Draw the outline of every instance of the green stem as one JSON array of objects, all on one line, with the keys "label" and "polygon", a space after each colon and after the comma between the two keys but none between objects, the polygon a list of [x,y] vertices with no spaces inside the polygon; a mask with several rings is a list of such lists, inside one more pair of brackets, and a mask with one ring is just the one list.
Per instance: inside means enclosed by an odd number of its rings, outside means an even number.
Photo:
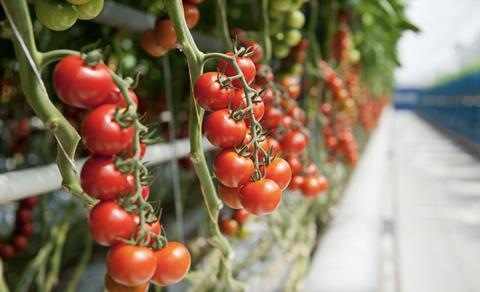
[{"label": "green stem", "polygon": [[268,0],[261,0],[260,10],[261,12],[261,26],[262,38],[262,42],[264,53],[263,58],[265,63],[269,63],[271,59],[272,49],[271,41],[270,36],[270,22],[268,12]]},{"label": "green stem", "polygon": [[226,49],[227,50],[232,51],[233,49],[233,44],[231,39],[230,36],[227,17],[226,12],[226,5],[225,0],[216,0],[215,11],[216,9],[216,23],[218,28],[219,26],[222,40]]},{"label": "green stem", "polygon": [[70,280],[66,289],[67,292],[74,292],[76,291],[82,275],[91,257],[93,242],[92,238],[89,234],[85,234],[85,243],[82,255],[80,259]]},{"label": "green stem", "polygon": [[28,102],[38,117],[42,120],[45,125],[55,136],[57,140],[57,164],[63,179],[62,186],[67,190],[78,196],[90,206],[94,204],[95,200],[82,191],[80,184],[79,176],[74,166],[73,162],[77,146],[80,140],[80,136],[53,104],[50,100],[40,77],[39,70],[42,64],[43,54],[37,51],[36,45],[34,40],[33,29],[29,12],[28,5],[26,0],[1,0],[2,5],[7,14],[11,17],[9,20],[13,30],[19,33],[12,40],[15,50],[16,57],[20,68],[20,78],[22,89],[26,97]]}]

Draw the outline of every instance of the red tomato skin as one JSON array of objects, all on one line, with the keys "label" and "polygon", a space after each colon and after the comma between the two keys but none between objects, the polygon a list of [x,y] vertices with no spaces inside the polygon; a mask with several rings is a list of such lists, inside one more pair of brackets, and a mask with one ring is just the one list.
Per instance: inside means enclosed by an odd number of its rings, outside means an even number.
[{"label": "red tomato skin", "polygon": [[242,144],[242,142],[245,138],[247,132],[247,128],[243,120],[237,121],[233,119],[227,109],[223,109],[214,112],[207,116],[204,123],[204,128],[207,139],[214,145],[218,147],[225,148],[231,148]]},{"label": "red tomato skin", "polygon": [[240,188],[230,188],[225,186],[219,183],[218,188],[218,194],[223,203],[229,207],[233,209],[241,209],[242,207],[240,200]]},{"label": "red tomato skin", "polygon": [[11,244],[3,244],[1,245],[0,246],[0,258],[4,261],[6,261],[12,259],[14,256],[15,258],[16,252],[15,247]]},{"label": "red tomato skin", "polygon": [[157,262],[154,251],[148,247],[137,246],[121,243],[111,247],[107,254],[107,267],[109,275],[115,282],[127,286],[138,286],[143,284],[151,279],[155,272]]},{"label": "red tomato skin", "polygon": [[13,238],[12,242],[14,247],[17,252],[22,251],[26,249],[28,245],[28,238],[25,236],[21,235],[17,235]]},{"label": "red tomato skin", "polygon": [[[246,82],[249,86],[253,82],[255,78],[256,72],[255,64],[253,62],[250,58],[241,56],[236,56],[236,62],[244,76]],[[217,72],[223,72],[227,77],[231,77],[237,75],[235,68],[226,60],[222,59],[218,61]],[[237,88],[242,88],[243,86],[240,78],[232,81],[232,85]],[[225,54],[229,56],[235,55],[231,51]]]},{"label": "red tomato skin", "polygon": [[222,87],[218,78],[220,73],[214,72],[208,72],[201,75],[197,80],[194,85],[194,95],[197,102],[200,106],[206,110],[210,111],[214,111],[227,108],[235,92],[232,88]]},{"label": "red tomato skin", "polygon": [[182,243],[176,242],[168,242],[165,247],[156,251],[156,269],[152,279],[150,280],[157,285],[164,286],[174,284],[182,280],[189,271],[191,263],[191,257],[189,251]]},{"label": "red tomato skin", "polygon": [[[126,100],[118,87],[114,84],[111,91],[110,92],[105,100],[102,104],[112,104],[116,105],[121,108],[125,108],[129,106]],[[128,91],[133,102],[137,105],[138,105],[138,98],[136,94],[133,90],[129,88]]]},{"label": "red tomato skin", "polygon": [[281,123],[283,119],[283,115],[280,109],[270,106],[265,106],[264,114],[262,122],[262,125],[265,130],[272,130],[277,128]]},{"label": "red tomato skin", "polygon": [[111,292],[147,292],[149,287],[150,282],[146,282],[137,286],[126,286],[118,283],[113,280],[107,273],[105,277],[105,287],[106,291]]},{"label": "red tomato skin", "polygon": [[298,98],[301,92],[301,88],[300,81],[294,78],[290,77],[285,77],[280,80],[280,84],[286,89],[290,97],[294,99]]},{"label": "red tomato skin", "polygon": [[251,60],[255,63],[257,63],[261,61],[263,57],[263,49],[255,40],[251,39],[246,39],[241,41],[241,45],[244,47],[249,49],[250,50],[248,51],[253,53],[249,56]]},{"label": "red tomato skin", "polygon": [[101,104],[107,97],[113,83],[111,75],[107,67],[102,62],[95,66],[90,66],[85,63],[79,55],[72,55],[64,58],[56,65],[53,75],[53,84],[55,91],[63,102],[72,106],[80,108],[84,108],[93,107]]},{"label": "red tomato skin", "polygon": [[304,177],[303,176],[295,175],[297,176],[293,176],[288,187],[289,189],[293,191],[300,190],[302,186],[304,181]]},{"label": "red tomato skin", "polygon": [[36,196],[31,196],[33,197],[28,197],[21,200],[20,203],[20,208],[27,209],[33,209],[36,205],[37,207],[38,201],[39,203],[39,198]]},{"label": "red tomato skin", "polygon": [[109,246],[114,244],[121,243],[120,239],[129,239],[136,227],[136,224],[133,217],[119,205],[113,201],[106,201],[99,203],[91,210],[88,221],[89,230],[94,240],[99,244],[105,246]]},{"label": "red tomato skin", "polygon": [[242,156],[234,151],[235,150],[227,149],[218,154],[215,159],[213,168],[216,176],[220,183],[228,187],[233,188],[237,188],[242,185],[248,182],[253,175],[254,171],[254,164],[252,160],[248,158]]},{"label": "red tomato skin", "polygon": [[87,160],[82,169],[80,174],[81,184],[82,187],[86,193],[100,200],[113,200],[124,195],[131,190],[131,184],[128,179],[128,175],[121,173],[116,167],[112,158],[97,156],[93,156]]},{"label": "red tomato skin", "polygon": [[230,236],[235,236],[237,233],[239,229],[239,225],[237,221],[232,219],[219,219],[219,222],[218,222],[220,230],[223,234]]},{"label": "red tomato skin", "polygon": [[135,127],[123,128],[116,122],[114,117],[116,109],[116,105],[106,104],[93,109],[86,117],[82,126],[82,132],[83,140],[87,148],[93,153],[106,156],[111,156],[116,154],[127,148],[132,143]]},{"label": "red tomato skin", "polygon": [[155,36],[156,36],[158,45],[166,49],[172,49],[176,48],[176,46],[177,36],[171,20],[169,19],[164,20],[160,19],[159,18],[156,22],[154,30]]},{"label": "red tomato skin", "polygon": [[183,6],[184,11],[185,19],[187,23],[188,28],[191,29],[195,27],[198,23],[200,19],[200,14],[198,9],[195,5],[186,3],[184,3]]},{"label": "red tomato skin", "polygon": [[[237,90],[231,100],[231,108],[234,110],[243,109],[247,108],[247,102],[243,90]],[[254,102],[253,105],[253,109],[255,120],[260,121],[264,115],[265,110],[265,106],[263,101],[258,101],[260,102]],[[250,127],[250,117],[248,112],[247,115],[244,119],[245,123],[247,127]]]},{"label": "red tomato skin", "polygon": [[247,211],[254,214],[258,216],[263,215],[269,214],[276,210],[281,202],[282,196],[282,192],[280,188],[273,180],[269,179],[263,179],[258,181],[246,183],[241,190],[241,195],[240,197],[242,204]]},{"label": "red tomato skin", "polygon": [[237,221],[239,225],[244,225],[248,219],[252,216],[252,214],[246,210],[242,208],[242,209],[235,210],[233,214],[233,218]]},{"label": "red tomato skin", "polygon": [[[156,216],[152,216],[153,222],[150,222],[152,223],[145,222],[145,226],[146,230],[153,232],[155,234],[160,234],[161,230],[161,225]],[[140,231],[141,230],[140,225],[140,218],[138,214],[132,214],[133,219],[136,225],[135,232],[135,238],[137,238]],[[150,242],[150,247],[151,245],[152,247],[155,242],[155,238],[151,237]],[[145,234],[143,238],[143,239],[147,239],[147,234]]]},{"label": "red tomato skin", "polygon": [[308,138],[302,133],[300,131],[294,130],[287,134],[280,140],[280,144],[282,149],[286,154],[291,155],[298,155],[302,153],[306,148],[308,142]]},{"label": "red tomato skin", "polygon": [[292,171],[289,164],[283,159],[277,156],[266,168],[266,178],[273,180],[279,186],[282,191],[289,185],[292,175]]},{"label": "red tomato skin", "polygon": [[324,187],[324,182],[322,182],[314,175],[309,175],[305,177],[301,187],[302,194],[307,197],[312,197],[317,195],[321,192],[324,191],[325,185]]}]

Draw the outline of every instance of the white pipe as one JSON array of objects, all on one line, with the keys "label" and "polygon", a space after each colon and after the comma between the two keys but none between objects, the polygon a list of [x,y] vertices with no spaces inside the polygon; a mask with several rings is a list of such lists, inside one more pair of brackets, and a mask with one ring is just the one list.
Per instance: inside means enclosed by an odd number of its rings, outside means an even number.
[{"label": "white pipe", "polygon": [[[0,205],[11,201],[18,200],[33,195],[38,195],[57,190],[61,188],[61,176],[56,164],[49,164],[49,165],[37,167],[0,174]],[[143,161],[149,164],[156,164],[187,156],[190,150],[188,139],[182,139],[171,143],[161,143],[148,146]],[[82,158],[75,162],[77,170],[80,171],[86,158]],[[204,150],[208,151],[214,148],[206,139],[203,140]]]}]

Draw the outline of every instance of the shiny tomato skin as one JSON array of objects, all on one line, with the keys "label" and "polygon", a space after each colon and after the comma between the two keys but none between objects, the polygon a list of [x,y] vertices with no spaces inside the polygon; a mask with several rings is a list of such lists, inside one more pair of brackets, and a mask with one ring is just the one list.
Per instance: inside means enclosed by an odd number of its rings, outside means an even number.
[{"label": "shiny tomato skin", "polygon": [[244,225],[248,219],[252,216],[252,214],[246,210],[242,208],[242,209],[235,210],[232,217],[237,221],[239,225]]},{"label": "shiny tomato skin", "polygon": [[13,237],[12,243],[15,248],[15,249],[17,252],[22,251],[26,249],[28,245],[28,238],[25,236],[21,235],[17,235]]},{"label": "shiny tomato skin", "polygon": [[158,45],[166,49],[172,49],[176,48],[176,46],[177,36],[175,31],[171,20],[169,19],[164,20],[160,19],[159,18],[156,22],[154,30]]},{"label": "shiny tomato skin", "polygon": [[239,227],[239,225],[237,221],[232,219],[226,219],[220,218],[218,223],[219,225],[220,231],[224,234],[230,236],[234,236],[238,233]]},{"label": "shiny tomato skin", "polygon": [[[152,222],[148,223],[149,222],[145,222],[145,229],[155,234],[160,234],[161,232],[161,225],[156,216],[152,216]],[[133,219],[136,225],[135,232],[135,238],[137,238],[139,233],[141,229],[140,225],[141,223],[140,218],[138,214],[132,214]],[[155,242],[155,238],[151,237],[150,240],[150,247],[151,245],[152,247]],[[145,234],[143,238],[143,239],[147,239],[147,234]]]},{"label": "shiny tomato skin", "polygon": [[282,198],[282,192],[280,188],[273,180],[267,179],[260,179],[262,180],[246,183],[241,190],[241,195],[240,197],[242,204],[247,211],[254,214],[258,216],[272,213],[274,211],[278,208]]},{"label": "shiny tomato skin", "polygon": [[318,179],[318,177],[314,175],[309,175],[304,178],[303,184],[301,186],[301,190],[303,195],[307,197],[312,197],[317,195],[324,190],[324,183]]},{"label": "shiny tomato skin", "polygon": [[279,186],[281,190],[284,190],[289,184],[292,176],[292,172],[289,164],[283,159],[277,156],[266,168],[266,178],[274,181]]},{"label": "shiny tomato skin", "polygon": [[304,181],[304,177],[303,176],[295,175],[297,176],[293,176],[288,187],[289,189],[293,191],[300,190],[302,186]]},{"label": "shiny tomato skin", "polygon": [[306,148],[308,141],[308,139],[306,135],[301,132],[297,130],[294,130],[287,134],[280,140],[280,144],[283,151],[285,153],[289,155],[298,155],[302,153]]},{"label": "shiny tomato skin", "polygon": [[226,149],[218,154],[215,159],[213,168],[216,176],[219,182],[228,187],[232,188],[236,188],[248,182],[253,175],[254,171],[254,165],[253,161],[249,158],[244,157],[237,153],[231,149]]},{"label": "shiny tomato skin", "polygon": [[111,292],[147,292],[149,287],[149,283],[148,281],[144,283],[137,286],[126,286],[118,283],[113,280],[107,273],[105,277],[105,287],[106,291]]},{"label": "shiny tomato skin", "polygon": [[2,261],[6,261],[12,259],[14,256],[15,258],[16,252],[15,247],[11,244],[0,244],[0,258]]},{"label": "shiny tomato skin", "polygon": [[255,63],[257,63],[261,61],[263,57],[263,49],[255,40],[251,39],[245,39],[240,42],[241,46],[242,46],[248,49],[248,51],[253,53],[248,57]]},{"label": "shiny tomato skin", "polygon": [[72,55],[64,58],[56,65],[53,74],[53,85],[57,94],[63,102],[72,106],[83,108],[93,107],[101,104],[107,97],[113,83],[111,75],[107,67],[102,62],[95,66],[90,66],[85,63],[79,55]]},{"label": "shiny tomato skin", "polygon": [[[236,61],[248,85],[249,85],[253,82],[255,78],[256,72],[255,64],[253,62],[250,58],[241,56],[237,56]],[[218,66],[217,68],[218,72],[223,72],[227,77],[231,77],[237,75],[235,68],[226,60],[222,59],[218,61]],[[232,85],[237,88],[243,88],[242,84],[241,79],[237,79],[232,81]],[[235,55],[231,51],[225,54],[229,56]]]},{"label": "shiny tomato skin", "polygon": [[[230,105],[233,110],[243,109],[247,108],[247,101],[244,94],[243,90],[237,90],[231,100],[231,104]],[[255,119],[255,120],[260,121],[264,115],[265,110],[265,106],[263,101],[258,101],[253,103],[253,111]],[[250,125],[250,117],[248,112],[244,119],[246,126],[249,127]]]},{"label": "shiny tomato skin", "polygon": [[129,239],[136,227],[136,222],[135,224],[134,219],[130,214],[114,201],[106,201],[98,203],[91,211],[88,220],[88,227],[93,238],[99,245],[108,246],[115,244],[120,243],[120,239]]},{"label": "shiny tomato skin", "polygon": [[200,14],[198,9],[195,5],[186,3],[184,4],[183,5],[184,13],[188,28],[191,29],[195,27],[198,23],[200,19]]},{"label": "shiny tomato skin", "polygon": [[265,106],[264,114],[262,122],[262,125],[265,130],[272,130],[277,128],[282,122],[283,118],[283,114],[281,110],[276,107],[269,106]]},{"label": "shiny tomato skin", "polygon": [[238,209],[242,208],[242,206],[240,200],[240,188],[231,188],[224,186],[220,183],[218,186],[218,194],[223,203],[229,207],[233,209]]},{"label": "shiny tomato skin", "polygon": [[195,83],[194,88],[194,92],[195,98],[197,102],[200,106],[206,110],[211,111],[219,110],[228,108],[228,107],[235,92],[232,88],[222,87],[218,78],[220,73],[214,72],[208,72],[203,74],[199,77]]},{"label": "shiny tomato skin", "polygon": [[87,160],[82,169],[80,175],[81,185],[84,191],[91,196],[100,200],[113,200],[124,195],[131,190],[131,185],[128,179],[128,175],[121,173],[116,167],[112,158],[97,156],[93,156]]},{"label": "shiny tomato skin", "polygon": [[[103,104],[111,104],[116,105],[121,108],[125,108],[129,106],[119,88],[115,85],[114,85],[111,90]],[[138,105],[138,98],[135,92],[130,88],[129,87],[128,91],[133,102],[137,105]]]},{"label": "shiny tomato skin", "polygon": [[292,77],[286,76],[280,80],[280,84],[286,89],[290,97],[296,99],[300,95],[301,89],[300,81]]},{"label": "shiny tomato skin", "polygon": [[161,47],[158,42],[154,31],[150,29],[143,32],[141,38],[141,46],[145,52],[154,57],[159,57],[165,55],[168,51],[168,49]]},{"label": "shiny tomato skin", "polygon": [[174,284],[182,280],[189,271],[191,263],[191,256],[184,244],[177,242],[169,242],[163,247],[155,252],[157,261],[155,272],[151,281],[157,285],[164,286]]},{"label": "shiny tomato skin", "polygon": [[297,175],[301,173],[303,169],[303,165],[302,164],[298,158],[294,156],[289,156],[291,157],[287,157],[286,160],[289,164],[292,171],[292,175]]},{"label": "shiny tomato skin", "polygon": [[116,154],[127,148],[132,142],[135,129],[132,125],[128,128],[123,128],[116,122],[115,117],[116,105],[106,104],[95,108],[87,115],[82,125],[82,136],[85,144],[89,151],[96,154],[106,156],[111,156]]},{"label": "shiny tomato skin", "polygon": [[241,145],[244,139],[247,132],[247,128],[243,120],[237,121],[231,117],[230,113],[227,109],[223,109],[214,112],[207,116],[204,123],[204,128],[207,139],[214,145],[218,147],[225,148],[229,148]]},{"label": "shiny tomato skin", "polygon": [[148,247],[136,246],[123,243],[120,243],[111,247],[110,248],[107,254],[107,267],[108,273],[113,280],[118,283],[127,286],[138,286],[143,284],[151,279],[155,272],[157,262],[154,251]]}]

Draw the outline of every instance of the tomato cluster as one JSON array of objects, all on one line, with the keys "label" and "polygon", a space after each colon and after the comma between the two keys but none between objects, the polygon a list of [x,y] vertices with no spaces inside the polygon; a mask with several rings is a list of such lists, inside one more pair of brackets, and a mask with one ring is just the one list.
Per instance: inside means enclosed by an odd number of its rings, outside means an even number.
[{"label": "tomato cluster", "polygon": [[[164,55],[171,49],[177,48],[176,47],[177,36],[171,20],[160,17],[156,19],[155,28],[144,31],[141,38],[141,45],[145,52],[154,57],[159,57]],[[183,3],[183,7],[185,20],[189,29],[193,29],[198,23],[200,19],[200,13],[196,5],[203,3],[205,0],[185,0]]]},{"label": "tomato cluster", "polygon": [[230,216],[222,215],[219,218],[219,227],[222,233],[228,236],[237,237],[243,239],[248,236],[248,232],[245,227],[245,223],[249,220],[252,215],[253,214],[242,208],[240,209],[234,209],[230,214]]},{"label": "tomato cluster", "polygon": [[33,209],[37,206],[38,202],[38,197],[32,196],[27,198],[20,200],[20,204],[16,211],[15,224],[15,228],[14,233],[11,239],[8,243],[0,243],[0,259],[4,261],[10,260],[18,253],[26,249],[28,245],[28,238],[32,235],[34,231],[33,218]]},{"label": "tomato cluster", "polygon": [[[95,241],[101,245],[111,246],[107,256],[107,267],[106,286],[112,291],[116,291],[122,287],[148,287],[149,280],[158,285],[168,285],[181,281],[190,268],[190,254],[183,244],[175,242],[165,242],[158,219],[153,213],[153,208],[145,202],[149,195],[149,186],[144,182],[147,174],[145,169],[138,168],[139,161],[145,153],[146,145],[140,141],[142,132],[136,122],[137,117],[128,114],[132,107],[138,105],[138,99],[132,89],[126,89],[122,92],[113,80],[112,74],[93,52],[84,56],[68,56],[61,60],[55,68],[53,79],[55,91],[62,101],[74,107],[91,109],[86,116],[82,125],[82,137],[85,145],[92,155],[85,163],[80,174],[81,185],[85,193],[101,201],[90,210],[88,222],[90,232]],[[130,99],[126,98],[123,94],[128,92]],[[140,140],[135,142],[136,134]]]},{"label": "tomato cluster", "polygon": [[270,34],[272,41],[273,55],[278,58],[285,58],[289,53],[292,47],[295,47],[301,41],[302,37],[301,29],[305,23],[305,16],[300,9],[303,4],[303,0],[279,0],[275,1],[270,1],[269,13],[270,19]]},{"label": "tomato cluster", "polygon": [[[282,190],[287,186],[291,176],[291,172],[287,164],[281,164],[282,158],[273,158],[272,153],[273,149],[270,138],[262,131],[262,126],[257,122],[267,115],[263,95],[249,87],[255,81],[256,67],[249,55],[255,53],[250,47],[245,55],[230,52],[225,55],[232,58],[232,63],[224,58],[219,60],[216,72],[206,72],[197,79],[194,86],[194,92],[197,104],[206,110],[211,112],[204,121],[204,131],[209,141],[214,145],[224,149],[215,157],[213,169],[219,184],[219,196],[226,205],[234,209],[245,208],[248,212],[258,215],[268,214],[272,212],[279,206],[282,196]],[[246,97],[243,81],[249,90]],[[236,70],[237,65],[241,73],[241,77]],[[236,66],[232,64],[234,59]]]},{"label": "tomato cluster", "polygon": [[52,30],[59,31],[65,30],[73,26],[78,19],[83,20],[89,20],[94,18],[99,15],[103,8],[104,4],[104,0],[36,0],[34,3],[34,7],[37,18],[43,25]]}]

